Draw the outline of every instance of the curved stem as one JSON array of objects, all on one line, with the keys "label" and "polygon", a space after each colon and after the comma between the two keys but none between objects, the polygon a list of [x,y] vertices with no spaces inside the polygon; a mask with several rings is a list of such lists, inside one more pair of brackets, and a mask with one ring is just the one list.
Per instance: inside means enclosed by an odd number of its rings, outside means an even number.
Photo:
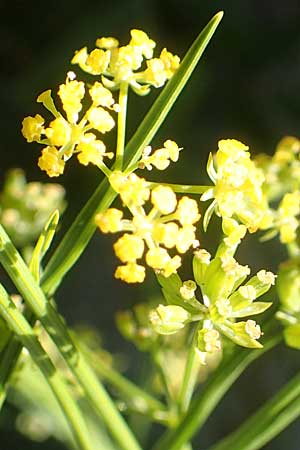
[{"label": "curved stem", "polygon": [[75,401],[69,392],[67,385],[54,366],[39,342],[33,330],[22,314],[10,299],[4,288],[0,284],[0,314],[12,331],[18,338],[21,342],[28,350],[33,360],[43,374],[61,407],[80,449],[85,450],[94,450],[94,444],[90,442],[89,438],[90,434],[86,426],[80,410]]},{"label": "curved stem", "polygon": [[116,157],[115,166],[115,170],[121,170],[122,172],[123,166],[123,160],[125,144],[126,128],[126,115],[127,109],[128,87],[128,82],[121,82],[120,86],[119,97],[119,104],[120,110],[118,113],[118,123],[117,138]]}]

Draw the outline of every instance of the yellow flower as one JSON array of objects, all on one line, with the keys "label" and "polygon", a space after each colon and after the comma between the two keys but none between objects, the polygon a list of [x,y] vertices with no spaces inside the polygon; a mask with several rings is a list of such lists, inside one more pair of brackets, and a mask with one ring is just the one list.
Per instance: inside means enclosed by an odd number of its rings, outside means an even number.
[{"label": "yellow flower", "polygon": [[95,75],[99,75],[105,72],[109,64],[110,58],[110,52],[99,49],[94,49],[89,55],[86,62],[87,66],[91,68],[91,73]]},{"label": "yellow flower", "polygon": [[253,320],[247,320],[245,324],[245,330],[246,332],[251,338],[256,340],[260,338],[262,334],[260,326]]},{"label": "yellow flower", "polygon": [[137,206],[141,206],[149,199],[150,195],[150,190],[148,186],[148,182],[144,179],[139,177],[133,173],[125,177],[121,172],[113,172],[110,177],[109,180],[114,190],[119,193],[121,198],[125,205],[130,206],[132,205]]},{"label": "yellow flower", "polygon": [[[196,228],[192,225],[179,226],[176,222],[168,219],[174,219],[180,221],[181,215],[176,216],[177,197],[170,187],[160,185],[150,190],[149,183],[133,173],[126,175],[119,171],[115,171],[110,175],[109,180],[114,190],[119,193],[122,201],[128,208],[132,216],[132,220],[123,219],[119,210],[111,209],[97,216],[96,221],[100,229],[105,233],[123,230],[130,232],[123,235],[114,245],[114,249],[117,256],[123,263],[134,263],[145,254],[146,264],[155,270],[159,270],[163,276],[168,277],[176,272],[181,265],[181,259],[179,255],[171,256],[167,249],[173,249],[183,254],[191,247],[196,248],[199,244],[195,235]],[[197,204],[192,199],[190,204],[186,196],[182,203],[182,209],[189,206],[191,210],[191,218],[184,223],[194,223],[200,216],[196,214]],[[150,199],[152,207],[143,206]]]},{"label": "yellow flower", "polygon": [[196,229],[194,226],[190,225],[185,225],[178,231],[176,244],[176,248],[179,253],[186,253],[189,248],[191,247],[195,248],[199,246],[199,242],[196,238],[195,233]]},{"label": "yellow flower", "polygon": [[117,257],[124,263],[132,263],[143,256],[144,248],[144,243],[143,239],[135,235],[126,233],[121,237],[118,240],[113,246]]},{"label": "yellow flower", "polygon": [[114,104],[114,99],[111,92],[103,86],[103,84],[99,82],[95,82],[90,89],[89,92],[95,106],[101,106],[109,108]]},{"label": "yellow flower", "polygon": [[148,61],[147,62],[147,68],[144,72],[144,73],[143,77],[145,82],[150,84],[157,88],[160,87],[164,85],[167,79],[167,75],[165,69],[164,63],[158,58],[154,58]]},{"label": "yellow flower", "polygon": [[167,79],[169,79],[172,77],[179,67],[180,62],[180,58],[176,55],[171,54],[173,53],[168,52],[166,48],[164,48],[161,53],[160,56],[160,60],[163,62]]},{"label": "yellow flower", "polygon": [[110,233],[117,232],[121,230],[122,230],[122,223],[121,221],[123,216],[123,212],[115,208],[111,208],[102,213],[98,213],[95,218],[95,221],[97,225],[103,233]]},{"label": "yellow flower", "polygon": [[151,201],[154,206],[163,214],[169,214],[173,212],[175,210],[177,203],[176,195],[170,187],[163,186],[159,186],[152,190],[151,195]]},{"label": "yellow flower", "polygon": [[82,108],[82,100],[85,94],[85,87],[83,82],[80,82],[74,79],[76,75],[72,72],[69,72],[67,78],[66,83],[60,85],[59,89],[58,94],[61,99],[64,111],[66,112],[69,123],[76,123],[78,119],[78,115]]},{"label": "yellow flower", "polygon": [[43,117],[36,113],[35,117],[31,117],[31,116],[24,118],[23,122],[22,123],[22,133],[25,138],[26,138],[27,142],[32,142],[37,141],[40,139],[41,135],[44,130],[43,127],[44,121]]},{"label": "yellow flower", "polygon": [[171,140],[166,140],[162,148],[155,150],[151,155],[151,146],[147,146],[144,150],[142,158],[140,161],[140,169],[145,167],[149,170],[151,170],[153,166],[160,170],[164,170],[170,165],[170,161],[177,162],[179,157],[179,153],[182,148],[179,148],[176,142]]},{"label": "yellow flower", "polygon": [[195,200],[185,196],[183,197],[182,197],[178,203],[177,209],[175,214],[176,218],[177,219],[178,219],[182,226],[189,225],[191,225],[197,222],[200,218],[200,216],[197,203]]},{"label": "yellow flower", "polygon": [[158,223],[160,222],[154,224],[153,231],[153,237],[154,241],[165,246],[167,248],[174,248],[178,240],[179,226],[174,222],[170,222],[165,224],[163,223]]},{"label": "yellow flower", "polygon": [[299,222],[296,217],[300,214],[300,191],[293,191],[295,192],[285,194],[283,198],[280,203],[278,210],[278,224],[280,235],[280,241],[283,243],[289,243],[293,242],[296,238],[296,231],[299,226]]},{"label": "yellow flower", "polygon": [[92,127],[104,134],[105,133],[111,131],[111,129],[115,126],[115,122],[110,113],[101,107],[94,107],[89,109],[87,113],[87,117]]},{"label": "yellow flower", "polygon": [[102,141],[96,139],[96,136],[92,133],[86,133],[81,139],[76,148],[81,152],[77,156],[80,163],[84,165],[91,163],[95,165],[100,165],[103,161],[104,156],[112,157],[114,155],[111,153],[105,153],[106,147]]},{"label": "yellow flower", "polygon": [[56,148],[48,146],[49,147],[44,148],[40,157],[38,161],[38,166],[43,170],[45,170],[50,177],[56,177],[62,174],[64,170],[64,165],[65,165],[64,161],[62,161]]},{"label": "yellow flower", "polygon": [[153,54],[153,49],[155,48],[156,44],[153,40],[149,38],[147,34],[144,31],[136,29],[132,29],[130,32],[131,36],[131,39],[128,45],[138,47],[142,55],[147,59],[148,59],[152,58]]},{"label": "yellow flower", "polygon": [[[85,92],[85,88],[84,83],[76,80],[73,72],[67,73],[66,83],[59,86],[58,94],[61,99],[63,108],[66,114],[67,119],[62,116],[57,110],[51,95],[51,90],[46,91],[39,95],[37,101],[43,104],[55,117],[49,124],[48,128],[43,127],[44,119],[38,115],[34,117],[28,117],[23,120],[23,124],[22,133],[28,142],[36,141],[40,140],[41,134],[45,134],[45,138],[41,142],[47,145],[53,150],[44,152],[39,161],[39,167],[47,172],[51,176],[57,176],[63,172],[65,161],[72,157],[73,153],[78,153],[78,159],[81,164],[86,165],[90,163],[96,165],[100,168],[103,167],[103,157],[112,158],[114,154],[105,151],[105,144],[93,133],[88,132],[93,129],[102,133],[106,133],[114,127],[115,123],[113,117],[99,104],[110,109],[115,102],[110,92],[100,83],[95,83],[89,90],[92,101],[92,105],[78,122],[80,112],[82,108],[82,102]],[[85,51],[83,48],[78,56],[79,61],[84,57]],[[52,160],[53,168],[51,169],[50,164]],[[47,155],[51,153],[51,158]]]},{"label": "yellow flower", "polygon": [[216,186],[202,195],[201,200],[205,201],[211,198],[215,198],[216,213],[224,218],[236,217],[241,223],[245,225],[250,232],[254,232],[260,228],[266,228],[269,223],[269,211],[266,199],[263,194],[262,185],[264,181],[264,177],[262,171],[256,167],[253,161],[251,161],[247,146],[237,140],[231,139],[219,141],[219,148],[215,156],[215,168],[213,165],[213,160],[211,154],[208,166],[209,175]]},{"label": "yellow flower", "polygon": [[49,141],[52,146],[57,146],[59,147],[64,145],[70,141],[72,132],[72,129],[69,123],[62,117],[55,119],[49,124],[49,128],[46,128],[45,133]]},{"label": "yellow flower", "polygon": [[100,48],[108,49],[112,49],[118,47],[119,43],[118,40],[113,37],[101,37],[103,38],[98,38],[96,41],[96,46]]},{"label": "yellow flower", "polygon": [[115,272],[115,278],[120,279],[128,283],[141,283],[144,281],[145,277],[145,268],[142,266],[134,263],[130,263],[122,266],[118,266]]},{"label": "yellow flower", "polygon": [[[116,38],[108,37],[98,38],[96,41],[97,48],[88,53],[87,48],[85,47],[76,52],[72,60],[72,64],[78,64],[82,70],[95,75],[102,75],[102,80],[104,85],[109,88],[118,89],[121,83],[128,83],[137,94],[144,95],[150,91],[149,85],[160,87],[174,74],[179,65],[179,58],[173,55],[164,48],[159,58],[152,58],[154,49],[156,44],[143,30],[133,29],[131,32],[131,39],[128,45],[120,46]],[[146,70],[141,70],[144,59],[147,65]]]}]

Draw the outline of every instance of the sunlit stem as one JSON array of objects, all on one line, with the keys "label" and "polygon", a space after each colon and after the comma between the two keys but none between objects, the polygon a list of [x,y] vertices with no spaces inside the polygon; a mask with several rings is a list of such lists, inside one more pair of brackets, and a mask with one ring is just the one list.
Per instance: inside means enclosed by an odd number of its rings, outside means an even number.
[{"label": "sunlit stem", "polygon": [[188,409],[196,383],[199,370],[200,366],[200,361],[198,356],[195,350],[196,346],[197,333],[199,327],[195,327],[197,328],[194,330],[192,342],[190,346],[183,379],[179,395],[178,403],[179,413],[181,414],[185,413]]},{"label": "sunlit stem", "polygon": [[97,166],[104,174],[107,178],[109,178],[111,174],[111,173],[110,169],[105,165],[107,164],[102,163],[98,163]]},{"label": "sunlit stem", "polygon": [[211,189],[211,186],[197,185],[187,185],[181,184],[161,183],[151,182],[150,184],[150,188],[153,188],[159,185],[167,186],[171,188],[175,193],[179,193],[198,194],[202,194],[208,190],[209,189]]},{"label": "sunlit stem", "polygon": [[80,450],[94,450],[94,444],[90,441],[90,436],[80,409],[77,403],[73,398],[69,391],[68,385],[56,369],[40,344],[34,331],[23,315],[10,299],[7,293],[0,283],[0,314],[17,338],[26,347],[35,363],[42,373],[61,407],[63,413],[66,419]]},{"label": "sunlit stem", "polygon": [[123,160],[125,144],[126,128],[126,117],[127,109],[128,87],[128,82],[121,82],[120,86],[119,99],[119,104],[120,110],[118,114],[118,120],[117,127],[118,125],[117,136],[117,142],[116,155],[115,170],[122,170],[123,166]]}]

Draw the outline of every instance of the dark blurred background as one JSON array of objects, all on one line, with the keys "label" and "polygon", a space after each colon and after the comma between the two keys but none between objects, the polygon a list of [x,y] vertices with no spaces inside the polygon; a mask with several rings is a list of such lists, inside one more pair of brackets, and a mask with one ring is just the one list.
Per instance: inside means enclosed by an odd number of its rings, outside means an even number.
[{"label": "dark blurred background", "polygon": [[[40,149],[37,144],[27,144],[20,134],[22,117],[40,112],[35,100],[39,93],[50,88],[54,90],[64,81],[66,72],[71,69],[69,62],[75,50],[85,45],[92,49],[96,37],[111,35],[119,38],[122,44],[128,43],[130,28],[142,28],[156,41],[159,49],[165,47],[182,57],[201,29],[217,11],[223,9],[226,15],[194,74],[153,143],[158,147],[167,137],[175,140],[185,149],[181,154],[181,164],[173,167],[167,172],[168,179],[174,182],[206,183],[205,163],[209,151],[215,151],[219,138],[236,138],[248,144],[254,153],[266,152],[271,153],[279,139],[285,135],[300,135],[300,0],[221,1],[209,0],[112,0],[108,1],[78,0],[43,1],[31,0],[0,0],[0,62],[1,135],[0,146],[1,162],[0,177],[2,183],[4,173],[8,168],[21,167],[25,169],[29,180],[47,180],[35,164]],[[112,239],[97,234],[80,260],[67,277],[57,296],[59,306],[71,325],[80,322],[90,323],[101,330],[105,347],[114,352],[127,351],[135,356],[132,346],[123,342],[115,328],[113,316],[115,312],[144,299],[144,287],[128,287],[114,280],[113,273],[116,261],[111,248]],[[240,380],[208,423],[195,445],[195,449],[202,449],[232,429],[294,374],[299,367],[299,353],[281,348],[254,364]],[[80,167],[75,161],[68,164],[65,176],[57,180],[66,187],[69,206],[60,234],[65,230],[99,182],[99,173],[92,167]],[[27,441],[13,430],[14,411],[7,407],[0,431],[0,450],[60,449],[56,442],[47,442],[41,446]],[[241,258],[256,270],[262,267],[276,270],[277,263],[285,256],[280,253],[278,241],[271,242],[264,251],[252,240],[247,249],[241,250]],[[145,97],[131,96],[129,106],[128,133],[129,138],[154,98],[156,94]],[[298,421],[265,448],[267,450],[299,450],[300,428]],[[154,295],[157,291],[150,279],[147,283],[147,296]],[[209,248],[210,244],[202,239],[202,245]],[[78,68],[78,78],[85,78]],[[137,359],[131,356],[131,363]]]}]

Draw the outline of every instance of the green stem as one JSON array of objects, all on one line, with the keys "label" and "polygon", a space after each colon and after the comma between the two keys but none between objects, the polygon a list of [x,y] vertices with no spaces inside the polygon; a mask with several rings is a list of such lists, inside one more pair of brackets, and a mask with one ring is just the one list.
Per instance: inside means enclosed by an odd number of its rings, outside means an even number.
[{"label": "green stem", "polygon": [[167,412],[164,404],[149,394],[132,382],[118,372],[111,366],[104,362],[102,358],[95,357],[94,353],[87,348],[83,348],[82,344],[79,344],[81,349],[88,359],[89,362],[93,365],[94,369],[99,376],[104,378],[108,383],[119,391],[125,399],[127,399],[133,404],[137,403],[137,408],[140,412],[153,414],[153,417],[159,419],[160,416],[165,416]]},{"label": "green stem", "polygon": [[193,436],[200,428],[204,423],[225,394],[246,368],[251,363],[256,359],[279,343],[282,337],[278,334],[265,340],[263,349],[248,350],[239,348],[232,356],[224,360],[210,379],[203,392],[198,395],[192,403],[186,415],[179,424],[176,429],[172,430],[166,432],[153,448],[153,450],[179,450],[183,445],[191,440]]},{"label": "green stem", "polygon": [[14,369],[22,349],[22,347],[18,341],[12,333],[10,338],[9,343],[3,350],[0,355],[0,412],[2,408],[6,398],[7,383],[11,374]]},{"label": "green stem", "polygon": [[211,188],[211,186],[197,185],[187,185],[179,184],[165,183],[161,183],[151,182],[149,187],[153,188],[156,186],[161,185],[170,187],[174,192],[179,193],[197,194],[201,194],[205,192],[209,189]]},{"label": "green stem", "polygon": [[125,145],[126,129],[127,100],[128,96],[128,82],[120,82],[119,100],[119,104],[120,110],[118,113],[118,122],[117,137],[116,158],[114,170],[123,170],[123,161]]},{"label": "green stem", "polygon": [[194,330],[192,342],[190,345],[188,356],[185,369],[184,376],[179,395],[178,405],[179,407],[179,411],[181,415],[187,411],[189,406],[192,395],[193,394],[200,366],[200,362],[199,358],[196,353],[195,349],[196,345],[197,334],[199,327],[195,327],[197,328]]},{"label": "green stem", "polygon": [[0,261],[29,307],[40,321],[56,345],[62,356],[75,377],[81,385],[87,398],[96,411],[103,419],[121,448],[125,450],[140,450],[140,447],[126,423],[94,373],[76,347],[70,336],[63,320],[57,312],[51,302],[47,301],[43,292],[36,282],[25,263],[15,248],[0,224],[0,241],[1,245],[0,254]]},{"label": "green stem", "polygon": [[95,450],[89,438],[90,434],[86,426],[80,410],[70,393],[65,382],[56,369],[40,344],[33,330],[22,314],[10,299],[4,288],[0,284],[0,314],[12,331],[18,338],[21,342],[28,350],[33,360],[40,370],[48,383],[61,407],[65,417],[73,433],[75,439],[78,444],[80,449],[85,450]]},{"label": "green stem", "polygon": [[210,450],[256,450],[261,448],[278,434],[291,423],[300,415],[300,374],[298,374],[260,409],[234,432],[212,447]]}]

